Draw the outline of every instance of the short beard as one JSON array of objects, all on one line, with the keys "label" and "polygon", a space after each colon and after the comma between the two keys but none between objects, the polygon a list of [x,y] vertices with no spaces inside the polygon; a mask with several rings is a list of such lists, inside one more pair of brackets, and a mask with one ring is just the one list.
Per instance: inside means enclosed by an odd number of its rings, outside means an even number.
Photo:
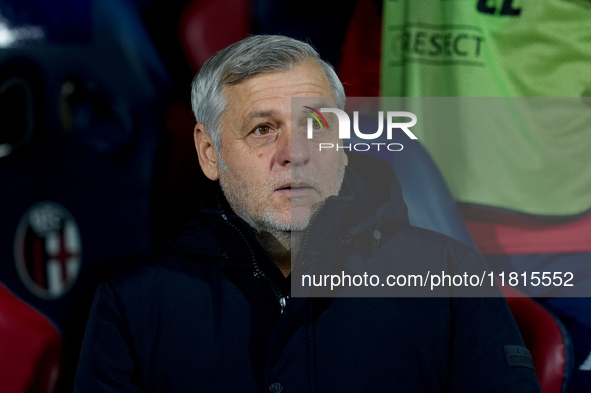
[{"label": "short beard", "polygon": [[[236,214],[242,218],[254,229],[259,232],[287,232],[288,237],[290,231],[304,231],[309,224],[310,217],[323,205],[324,201],[312,206],[310,214],[305,217],[294,217],[293,215],[288,219],[283,219],[277,216],[277,213],[265,209],[264,206],[254,206],[249,213],[243,201],[250,200],[256,200],[256,192],[249,188],[244,187],[236,177],[227,171],[220,172],[219,180],[221,187],[228,202]],[[273,182],[268,186],[274,189],[288,182],[290,179],[281,179]]]},{"label": "short beard", "polygon": [[[223,160],[219,160],[218,166],[220,185],[228,202],[235,213],[245,221],[254,229],[256,236],[276,263],[290,264],[291,256],[299,252],[303,232],[308,228],[311,219],[319,210],[325,201],[320,202],[311,207],[309,213],[296,215],[292,206],[289,218],[268,210],[261,197],[257,195],[257,191],[245,186],[246,180],[243,180],[225,166]],[[266,190],[274,190],[291,181],[305,181],[317,190],[323,185],[316,179],[296,168],[290,171],[289,176],[279,179],[269,180],[265,186]],[[328,195],[338,195],[345,175],[344,153],[333,181],[328,190]],[[256,201],[248,209],[245,201]],[[292,198],[292,203],[298,203],[297,198]]]},{"label": "short beard", "polygon": [[[281,217],[275,212],[267,210],[264,203],[255,204],[247,212],[245,201],[260,201],[261,198],[257,198],[256,191],[245,186],[239,177],[225,166],[224,162],[220,159],[218,163],[219,179],[221,187],[230,206],[236,214],[246,221],[257,233],[265,237],[267,233],[273,237],[289,252],[292,248],[292,232],[301,232],[306,230],[309,225],[311,217],[321,208],[325,201],[320,202],[312,206],[308,214],[297,216],[292,213],[289,218]],[[320,189],[319,181],[301,173],[299,169],[293,169],[287,177],[267,181],[266,188],[272,190],[295,179],[304,180],[316,189]],[[341,161],[335,178],[335,182],[329,190],[330,195],[337,195],[341,187],[344,178],[345,168],[344,162]],[[293,198],[292,202],[297,202],[297,198]],[[217,156],[221,158],[221,153]]]}]

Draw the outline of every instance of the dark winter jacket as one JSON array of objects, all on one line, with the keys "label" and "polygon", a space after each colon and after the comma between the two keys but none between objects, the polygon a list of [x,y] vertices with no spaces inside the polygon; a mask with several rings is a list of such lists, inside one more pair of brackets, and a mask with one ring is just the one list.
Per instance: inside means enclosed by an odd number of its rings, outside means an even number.
[{"label": "dark winter jacket", "polygon": [[[288,298],[291,286],[256,239],[248,225],[230,210],[220,190],[215,185],[206,195],[195,218],[180,231],[169,248],[154,255],[140,267],[105,282],[98,289],[88,323],[76,381],[76,392],[296,392],[481,392],[518,393],[539,392],[539,386],[521,338],[504,298],[419,297],[364,297]],[[345,269],[354,260],[372,269],[376,255],[387,256],[388,266],[426,260],[428,266],[482,266],[477,254],[456,241],[439,234],[410,226],[399,186],[388,164],[369,158],[350,158],[341,195],[329,198],[312,222],[301,256],[301,271],[314,272],[319,264]]]}]

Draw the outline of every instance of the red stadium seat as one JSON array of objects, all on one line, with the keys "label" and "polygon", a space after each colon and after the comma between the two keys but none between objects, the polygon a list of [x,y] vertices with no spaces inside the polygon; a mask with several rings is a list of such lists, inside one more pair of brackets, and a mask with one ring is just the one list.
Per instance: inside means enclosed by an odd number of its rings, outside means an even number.
[{"label": "red stadium seat", "polygon": [[251,15],[250,10],[251,6],[249,0],[193,0],[185,9],[181,18],[179,33],[181,42],[185,55],[194,71],[199,70],[205,61],[216,52],[233,43],[248,36],[250,32]]},{"label": "red stadium seat", "polygon": [[570,365],[568,342],[568,338],[559,321],[541,305],[510,287],[504,287],[503,290],[526,345],[533,357],[536,371],[543,393],[559,393],[564,391],[565,383],[565,375]]},{"label": "red stadium seat", "polygon": [[1,390],[5,393],[54,393],[56,389],[61,370],[62,348],[61,338],[55,327],[41,314],[10,292],[4,285],[0,284],[0,372]]},{"label": "red stadium seat", "polygon": [[358,0],[356,5],[355,12],[351,19],[345,40],[343,44],[341,58],[337,68],[338,75],[345,86],[347,96],[356,97],[380,97],[380,78],[381,34],[381,15],[374,0]]}]

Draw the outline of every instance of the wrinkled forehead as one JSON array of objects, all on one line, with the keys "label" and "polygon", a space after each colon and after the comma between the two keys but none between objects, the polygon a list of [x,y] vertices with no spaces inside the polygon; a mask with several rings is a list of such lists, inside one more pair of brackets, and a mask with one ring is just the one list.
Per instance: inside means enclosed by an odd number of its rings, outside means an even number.
[{"label": "wrinkled forehead", "polygon": [[223,88],[242,83],[252,78],[267,74],[288,72],[303,64],[315,64],[322,68],[318,60],[312,57],[305,57],[297,60],[281,61],[277,59],[272,59],[268,61],[262,61],[257,65],[249,64],[250,65],[239,64],[235,61],[232,62],[223,66],[224,70],[222,75],[221,82]]},{"label": "wrinkled forehead", "polygon": [[231,113],[243,116],[250,116],[252,112],[259,113],[282,107],[286,112],[290,110],[292,101],[297,98],[298,103],[303,102],[306,106],[319,107],[334,107],[336,104],[331,85],[322,67],[314,59],[297,65],[286,71],[263,72],[255,75],[239,83],[228,85],[223,90],[226,101],[225,114]]}]

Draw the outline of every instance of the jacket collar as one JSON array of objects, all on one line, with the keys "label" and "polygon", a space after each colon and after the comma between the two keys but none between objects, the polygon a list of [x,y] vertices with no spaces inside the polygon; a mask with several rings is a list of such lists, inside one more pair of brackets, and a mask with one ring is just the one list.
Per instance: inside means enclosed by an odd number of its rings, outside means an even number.
[{"label": "jacket collar", "polygon": [[[341,190],[338,196],[328,198],[324,205],[312,220],[304,247],[304,254],[336,246],[347,242],[356,237],[367,237],[369,241],[375,236],[381,237],[382,233],[393,233],[401,228],[409,225],[408,211],[402,196],[402,190],[393,170],[389,164],[382,160],[366,154],[349,153],[349,162]],[[305,259],[308,255],[302,255]]]},{"label": "jacket collar", "polygon": [[[308,233],[308,249],[315,250],[329,244],[333,244],[337,241],[345,242],[354,237],[361,236],[371,237],[378,231],[395,231],[409,224],[407,209],[402,197],[402,190],[390,165],[383,160],[364,154],[348,153],[349,163],[339,195],[328,198],[320,210],[313,217]],[[244,239],[228,230],[227,220],[231,220],[256,246],[259,252],[263,249],[255,237],[252,228],[232,211],[222,192],[218,182],[212,182],[199,204],[192,203],[184,215],[192,219],[180,227],[171,245],[180,252],[204,256],[219,257],[229,251],[239,256],[248,251],[243,245]]]}]

